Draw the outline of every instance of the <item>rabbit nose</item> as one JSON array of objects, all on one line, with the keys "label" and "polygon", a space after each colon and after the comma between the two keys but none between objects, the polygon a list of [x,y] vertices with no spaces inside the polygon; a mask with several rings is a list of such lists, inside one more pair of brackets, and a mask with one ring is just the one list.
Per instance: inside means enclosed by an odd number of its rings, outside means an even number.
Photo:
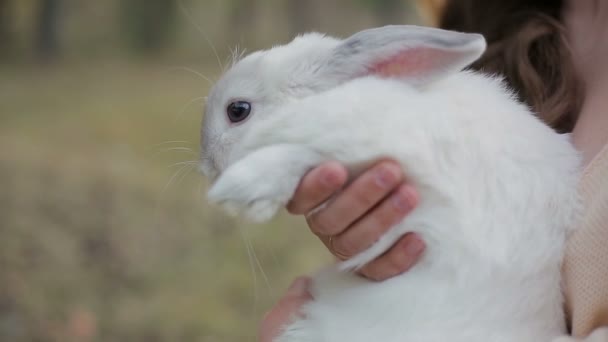
[{"label": "rabbit nose", "polygon": [[211,180],[215,180],[215,179],[219,174],[219,172],[215,162],[213,158],[203,156],[203,157],[199,165],[199,171],[201,172],[207,177]]}]

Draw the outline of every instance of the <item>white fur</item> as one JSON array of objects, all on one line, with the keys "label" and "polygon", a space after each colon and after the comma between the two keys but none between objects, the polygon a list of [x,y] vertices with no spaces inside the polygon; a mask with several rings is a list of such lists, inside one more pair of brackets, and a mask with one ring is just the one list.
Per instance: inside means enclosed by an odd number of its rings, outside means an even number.
[{"label": "white fur", "polygon": [[[316,276],[313,288],[314,301],[304,307],[305,318],[295,320],[275,342],[422,342],[431,341],[536,342],[549,341],[565,332],[560,285],[560,264],[566,235],[575,218],[579,201],[576,192],[580,159],[566,136],[557,134],[537,119],[526,107],[516,101],[498,78],[445,68],[445,72],[408,82],[408,77],[388,79],[372,74],[337,80],[323,80],[326,71],[316,74],[333,50],[341,48],[339,40],[316,35],[300,37],[291,44],[256,53],[237,63],[211,92],[203,128],[203,171],[216,180],[209,193],[210,199],[259,222],[269,219],[291,198],[302,176],[311,168],[326,160],[338,160],[356,171],[385,156],[397,160],[420,194],[420,205],[404,220],[396,225],[371,248],[336,267],[328,267]],[[403,233],[418,232],[428,245],[422,260],[410,272],[380,283],[367,281],[349,272],[383,254]],[[248,99],[255,107],[250,119],[233,126],[225,119],[226,104],[235,99]],[[468,54],[469,63],[478,57]],[[432,35],[443,33],[429,29]]]}]

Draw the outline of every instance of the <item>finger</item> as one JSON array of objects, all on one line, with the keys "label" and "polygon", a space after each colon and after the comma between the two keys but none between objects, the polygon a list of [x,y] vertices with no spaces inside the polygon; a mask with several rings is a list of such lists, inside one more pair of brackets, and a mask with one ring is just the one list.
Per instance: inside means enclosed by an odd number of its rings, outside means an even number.
[{"label": "finger", "polygon": [[425,248],[425,244],[418,234],[414,233],[408,233],[403,237],[388,251],[362,268],[359,273],[368,278],[377,281],[381,281],[396,276],[405,272],[411,268],[420,258]]},{"label": "finger", "polygon": [[403,179],[400,167],[397,163],[390,161],[385,161],[376,165],[372,168],[364,173],[359,177],[330,203],[326,208],[310,216],[308,220],[312,231],[319,236],[333,236],[341,233],[360,217],[374,207],[396,187]]},{"label": "finger", "polygon": [[306,214],[322,203],[338,190],[346,183],[348,175],[347,171],[342,165],[337,162],[327,162],[312,170],[304,176],[293,197],[287,206],[287,210],[291,213],[297,215]]},{"label": "finger", "polygon": [[259,335],[259,342],[271,342],[279,335],[282,328],[292,319],[294,315],[298,313],[301,307],[312,299],[309,290],[311,280],[308,278],[302,277],[295,280],[289,288],[286,294],[271,311],[267,313],[260,324]]},{"label": "finger", "polygon": [[[391,195],[386,198],[375,208],[370,213],[366,215],[359,221],[347,229],[341,234],[334,237],[331,242],[331,246],[327,246],[333,253],[341,259],[345,257],[349,258],[367,249],[392,227],[401,221],[417,204],[418,199],[416,191],[413,186],[407,184],[403,184],[396,189]],[[328,239],[322,239],[329,243]]]}]

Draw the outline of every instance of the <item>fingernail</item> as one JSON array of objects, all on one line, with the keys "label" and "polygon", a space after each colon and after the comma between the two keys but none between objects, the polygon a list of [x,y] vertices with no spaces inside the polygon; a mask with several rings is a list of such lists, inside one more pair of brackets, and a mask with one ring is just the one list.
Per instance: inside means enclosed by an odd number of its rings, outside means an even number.
[{"label": "fingernail", "polygon": [[376,172],[375,177],[376,184],[380,187],[385,189],[391,187],[396,183],[397,177],[395,173],[391,168],[385,166],[383,167],[382,167]]},{"label": "fingernail", "polygon": [[311,281],[310,278],[304,277],[300,277],[296,279],[295,279],[289,287],[287,293],[289,295],[295,296],[304,294],[308,292],[308,289]]},{"label": "fingernail", "polygon": [[333,172],[329,170],[326,170],[322,172],[321,177],[321,181],[322,185],[328,188],[333,188],[337,186],[339,182],[339,178],[335,171]]},{"label": "fingernail", "polygon": [[401,212],[405,212],[409,211],[411,206],[410,207],[409,201],[406,195],[402,191],[398,191],[392,196],[391,200],[393,205],[397,210]]},{"label": "fingernail", "polygon": [[409,256],[413,257],[417,256],[422,252],[425,247],[424,243],[420,237],[416,235],[415,235],[411,237],[411,239],[406,243],[405,248],[405,253]]}]

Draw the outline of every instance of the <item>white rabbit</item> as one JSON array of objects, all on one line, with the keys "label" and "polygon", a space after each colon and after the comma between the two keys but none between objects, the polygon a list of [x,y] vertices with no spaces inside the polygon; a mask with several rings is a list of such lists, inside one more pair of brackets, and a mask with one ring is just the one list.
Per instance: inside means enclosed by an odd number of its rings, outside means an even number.
[{"label": "white rabbit", "polygon": [[[579,202],[576,190],[579,173],[579,156],[565,135],[559,135],[543,123],[507,89],[500,78],[462,70],[485,51],[485,40],[479,35],[410,26],[389,26],[362,31],[343,41],[314,33],[300,36],[288,44],[252,54],[235,63],[216,84],[209,94],[202,130],[202,171],[215,181],[208,193],[210,200],[257,221],[269,220],[292,196],[303,174],[323,161],[336,160],[347,165],[354,175],[385,156],[397,160],[420,195],[420,205],[405,219],[393,227],[369,249],[336,266],[330,266],[315,277],[312,290],[314,300],[303,308],[304,318],[294,318],[276,342],[418,342],[471,341],[545,342],[565,332],[560,285],[560,265],[566,236],[576,217]],[[421,261],[407,273],[378,284],[350,273],[383,253],[406,232],[419,232],[428,247]]]}]

